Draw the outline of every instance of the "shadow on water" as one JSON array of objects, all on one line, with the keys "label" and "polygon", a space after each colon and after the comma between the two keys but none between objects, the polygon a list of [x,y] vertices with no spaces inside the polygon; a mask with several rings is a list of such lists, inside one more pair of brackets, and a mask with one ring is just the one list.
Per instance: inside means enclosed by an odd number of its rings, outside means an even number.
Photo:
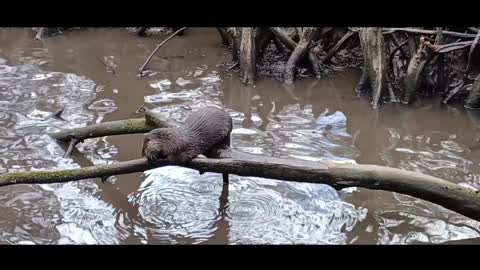
[{"label": "shadow on water", "polygon": [[[371,110],[368,99],[357,97],[353,90],[359,78],[358,71],[348,69],[321,80],[300,79],[293,85],[284,85],[272,79],[261,78],[255,87],[242,87],[235,75],[225,74],[219,65],[231,60],[214,29],[189,29],[184,37],[171,39],[154,58],[149,66],[152,71],[146,78],[136,77],[138,69],[163,36],[138,37],[122,29],[84,29],[38,42],[29,29],[2,28],[0,34],[0,77],[0,144],[0,172],[68,168],[128,160],[139,157],[143,135],[117,136],[87,140],[79,145],[71,158],[61,158],[65,149],[53,142],[46,134],[57,130],[137,116],[133,113],[144,103],[172,123],[179,124],[194,109],[211,104],[226,107],[233,119],[232,146],[240,150],[255,154],[304,160],[378,164],[431,174],[479,190],[479,118],[476,112],[467,112],[461,107],[437,105],[439,101],[423,100],[412,106],[393,104],[384,106],[378,111]],[[171,244],[240,244],[249,243],[376,244],[439,243],[479,237],[479,223],[424,201],[400,194],[352,188],[337,192],[329,186],[286,182],[250,177],[232,176],[228,191],[223,187],[221,176],[210,172],[200,176],[197,171],[175,167],[164,167],[145,172],[115,177],[107,184],[92,180],[62,184],[9,186],[0,189],[0,242],[4,243]],[[63,107],[63,121],[46,116]],[[112,74],[98,58],[115,69],[116,75]]]}]

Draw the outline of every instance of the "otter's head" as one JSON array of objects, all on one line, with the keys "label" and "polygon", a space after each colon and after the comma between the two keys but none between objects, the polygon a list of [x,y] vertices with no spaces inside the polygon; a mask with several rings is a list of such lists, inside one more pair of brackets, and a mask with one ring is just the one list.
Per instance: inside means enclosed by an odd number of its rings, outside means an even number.
[{"label": "otter's head", "polygon": [[148,133],[144,140],[142,148],[142,156],[147,157],[148,160],[154,161],[158,159],[162,159],[166,158],[170,153],[170,148],[173,132],[172,128],[158,128],[160,129],[155,129]]}]

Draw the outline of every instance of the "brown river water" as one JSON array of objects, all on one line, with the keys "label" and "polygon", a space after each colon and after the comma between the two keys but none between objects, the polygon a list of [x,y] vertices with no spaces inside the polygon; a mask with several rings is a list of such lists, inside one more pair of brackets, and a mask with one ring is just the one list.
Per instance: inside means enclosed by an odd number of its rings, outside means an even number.
[{"label": "brown river water", "polygon": [[[260,155],[297,159],[383,165],[429,174],[480,190],[480,115],[457,106],[440,106],[438,100],[426,99],[409,106],[398,104],[385,105],[378,111],[372,110],[367,97],[359,97],[353,92],[360,75],[359,71],[347,69],[320,80],[300,79],[291,87],[269,78],[260,78],[256,87],[242,87],[236,74],[225,74],[223,64],[229,63],[231,56],[221,44],[217,31],[207,28],[188,28],[184,37],[174,38],[161,48],[148,67],[153,72],[142,78],[136,76],[138,69],[155,47],[165,36],[138,37],[122,28],[90,29],[72,31],[40,42],[29,28],[0,28],[0,173],[18,171],[63,169],[124,161],[140,157],[142,134],[90,139],[78,145],[71,158],[62,158],[65,150],[46,134],[66,128],[80,127],[95,123],[137,117],[136,110],[144,103],[163,115],[169,122],[179,124],[192,110],[210,104],[224,106],[235,120],[231,146],[239,150]],[[0,188],[0,244],[404,244],[437,243],[480,238],[480,223],[423,200],[395,193],[352,188],[338,192],[326,185],[288,182],[232,175],[228,194],[222,192],[222,176],[214,173],[199,175],[197,171],[179,167],[164,167],[144,172],[114,177],[104,185],[99,179],[47,185],[15,185]],[[47,116],[64,106],[63,121]],[[111,73],[99,59],[110,64],[118,74]]]}]

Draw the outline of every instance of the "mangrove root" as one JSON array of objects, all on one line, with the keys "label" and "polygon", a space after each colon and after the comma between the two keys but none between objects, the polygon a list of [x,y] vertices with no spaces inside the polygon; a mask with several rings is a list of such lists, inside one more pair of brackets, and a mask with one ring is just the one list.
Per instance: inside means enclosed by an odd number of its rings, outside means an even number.
[{"label": "mangrove root", "polygon": [[285,83],[289,84],[292,83],[295,75],[295,70],[298,62],[302,59],[304,55],[308,53],[309,47],[315,36],[318,31],[318,28],[312,27],[305,27],[301,36],[300,40],[292,53],[289,58],[286,64],[285,69],[285,73],[284,77]]}]

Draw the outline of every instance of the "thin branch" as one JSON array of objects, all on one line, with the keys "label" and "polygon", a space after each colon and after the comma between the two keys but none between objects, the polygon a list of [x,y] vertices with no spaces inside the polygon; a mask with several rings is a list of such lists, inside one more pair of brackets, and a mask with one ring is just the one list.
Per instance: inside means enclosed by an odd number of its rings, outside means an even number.
[{"label": "thin branch", "polygon": [[111,70],[113,75],[117,75],[115,69],[112,67],[107,63],[102,60],[98,57],[96,57],[101,63],[107,67],[108,70],[109,68],[110,72]]},{"label": "thin branch", "polygon": [[139,73],[136,75],[139,76],[143,76],[143,73],[146,67],[151,60],[154,54],[167,42],[172,38],[182,31],[186,29],[188,27],[182,27],[173,33],[169,36],[163,41],[159,44],[158,44],[156,48],[150,55],[146,60],[139,70]]}]

